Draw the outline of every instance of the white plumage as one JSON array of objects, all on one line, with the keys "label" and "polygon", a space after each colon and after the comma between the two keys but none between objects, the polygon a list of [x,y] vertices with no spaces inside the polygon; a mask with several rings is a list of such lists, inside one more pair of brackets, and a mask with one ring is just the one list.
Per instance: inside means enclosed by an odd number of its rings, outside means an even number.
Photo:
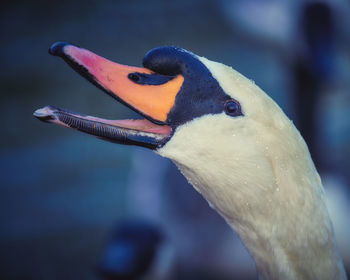
[{"label": "white plumage", "polygon": [[158,151],[159,155],[172,159],[187,179],[215,208],[239,235],[254,258],[259,272],[264,279],[346,279],[344,268],[336,247],[332,225],[325,203],[324,192],[320,178],[315,168],[306,145],[296,128],[274,101],[252,82],[231,68],[199,56],[200,61],[207,67],[226,93],[240,102],[244,116],[233,118],[223,113],[214,115],[209,114],[195,119],[179,127],[169,142]]}]

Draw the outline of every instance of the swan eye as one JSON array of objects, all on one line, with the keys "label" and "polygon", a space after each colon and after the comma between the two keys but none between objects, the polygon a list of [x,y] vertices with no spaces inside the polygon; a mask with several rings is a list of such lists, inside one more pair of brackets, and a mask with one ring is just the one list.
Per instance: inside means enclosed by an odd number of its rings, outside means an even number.
[{"label": "swan eye", "polygon": [[234,116],[242,115],[240,106],[238,102],[234,100],[228,100],[225,104],[225,111],[227,115]]}]

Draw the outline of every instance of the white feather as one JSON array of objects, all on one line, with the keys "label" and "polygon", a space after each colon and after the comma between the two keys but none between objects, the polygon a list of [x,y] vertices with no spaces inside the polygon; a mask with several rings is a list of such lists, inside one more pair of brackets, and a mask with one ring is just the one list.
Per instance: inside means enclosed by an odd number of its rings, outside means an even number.
[{"label": "white feather", "polygon": [[228,66],[199,57],[226,93],[241,103],[244,117],[230,117],[224,113],[200,117],[178,127],[172,138],[158,153],[163,156],[172,159],[195,189],[201,193],[236,231],[254,258],[257,268],[264,279],[346,279],[343,265],[336,248],[332,226],[325,203],[324,192],[320,178],[315,168],[306,145],[299,132],[274,101],[252,82]]}]

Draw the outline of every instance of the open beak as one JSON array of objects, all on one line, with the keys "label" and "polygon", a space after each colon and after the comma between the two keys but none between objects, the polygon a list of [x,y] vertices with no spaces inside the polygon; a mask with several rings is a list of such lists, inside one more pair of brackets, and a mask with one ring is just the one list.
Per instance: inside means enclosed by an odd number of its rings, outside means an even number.
[{"label": "open beak", "polygon": [[176,97],[180,90],[184,80],[184,78],[181,74],[173,76],[162,75],[145,68],[127,66],[112,62],[87,50],[67,43],[60,42],[54,44],[49,50],[50,54],[61,57],[76,71],[97,86],[119,101],[142,115],[145,119],[133,120],[108,120],[100,118],[78,114],[52,106],[45,107],[34,112],[34,116],[43,121],[53,123],[85,132],[108,141],[124,144],[137,145],[147,147],[153,149],[157,149],[166,143],[171,137],[172,128],[167,123],[167,117],[169,113],[174,106]]}]

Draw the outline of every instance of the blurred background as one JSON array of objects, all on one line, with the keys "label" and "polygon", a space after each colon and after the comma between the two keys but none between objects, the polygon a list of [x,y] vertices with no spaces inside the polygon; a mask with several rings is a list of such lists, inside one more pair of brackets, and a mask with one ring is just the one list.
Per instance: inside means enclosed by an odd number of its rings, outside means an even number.
[{"label": "blurred background", "polygon": [[114,119],[136,117],[135,113],[114,101],[74,72],[60,59],[48,55],[47,50],[54,41],[69,41],[110,59],[124,64],[140,66],[144,54],[153,47],[164,45],[176,45],[208,58],[231,66],[254,81],[276,101],[301,131],[307,142],[324,183],[340,249],[348,274],[350,267],[350,5],[346,0],[321,1],[281,0],[189,0],[167,1],[158,0],[108,1],[87,0],[71,1],[27,1],[14,0],[3,2],[0,13],[1,46],[0,113],[2,127],[0,153],[0,279],[185,279],[257,279],[254,263],[237,237],[225,223],[190,186],[171,162],[141,148],[117,145],[101,141],[81,133],[40,122],[32,116],[34,110],[49,104],[96,116]]}]

